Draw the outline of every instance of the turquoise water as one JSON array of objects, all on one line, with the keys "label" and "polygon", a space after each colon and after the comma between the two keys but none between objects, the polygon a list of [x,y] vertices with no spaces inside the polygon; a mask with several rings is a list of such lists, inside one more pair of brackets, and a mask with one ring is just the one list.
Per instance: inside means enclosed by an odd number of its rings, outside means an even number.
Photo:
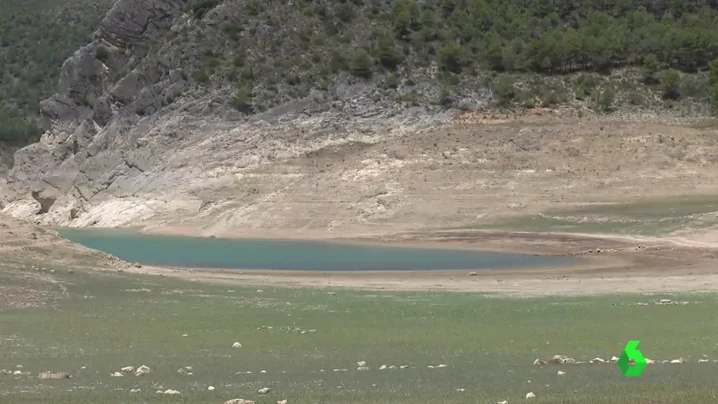
[{"label": "turquoise water", "polygon": [[569,257],[539,256],[471,250],[457,250],[422,248],[409,248],[309,241],[279,240],[236,240],[150,235],[139,234],[124,230],[108,229],[60,229],[59,234],[74,242],[115,255],[127,261],[153,265],[208,268],[342,271],[366,270],[373,271],[495,269],[535,266],[560,265],[571,262]]}]

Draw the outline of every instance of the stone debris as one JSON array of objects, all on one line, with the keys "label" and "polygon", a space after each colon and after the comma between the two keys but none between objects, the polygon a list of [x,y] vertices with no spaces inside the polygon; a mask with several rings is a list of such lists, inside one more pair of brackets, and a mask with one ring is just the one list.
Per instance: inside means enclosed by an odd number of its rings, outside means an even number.
[{"label": "stone debris", "polygon": [[540,359],[536,359],[533,364],[536,366],[541,366],[546,364],[546,362]]},{"label": "stone debris", "polygon": [[13,372],[13,375],[18,376],[24,375],[24,372],[20,370],[17,370]]},{"label": "stone debris", "polygon": [[121,368],[121,372],[124,373],[131,373],[135,372],[135,367],[133,366],[128,366]]},{"label": "stone debris", "polygon": [[277,401],[277,404],[287,404],[287,400],[286,399],[284,400]]},{"label": "stone debris", "polygon": [[497,402],[497,404],[508,404],[508,401],[504,400],[504,401]]},{"label": "stone debris", "polygon": [[699,359],[698,362],[699,363],[707,363],[711,361],[709,359],[701,358],[703,359]]},{"label": "stone debris", "polygon": [[69,379],[71,378],[71,374],[66,372],[58,372],[47,371],[39,373],[39,379],[44,380],[56,380]]},{"label": "stone debris", "polygon": [[684,358],[680,357],[682,358],[675,359],[670,361],[671,364],[682,364],[686,362]]},{"label": "stone debris", "polygon": [[266,387],[262,388],[257,391],[259,394],[268,394],[270,392],[270,388]]},{"label": "stone debris", "polygon": [[345,372],[348,370],[346,369],[333,369],[333,372]]},{"label": "stone debris", "polygon": [[589,363],[594,364],[605,364],[606,362],[606,361],[599,357],[597,357],[589,361]]},{"label": "stone debris", "polygon": [[367,371],[371,368],[364,366],[359,366],[357,369],[357,371]]},{"label": "stone debris", "polygon": [[459,392],[463,392],[466,390],[463,388],[457,388],[456,391]]},{"label": "stone debris", "polygon": [[434,369],[434,366],[432,365],[428,365],[427,368],[432,369]]},{"label": "stone debris", "polygon": [[655,364],[655,361],[651,359],[646,358],[646,363],[649,364]]},{"label": "stone debris", "polygon": [[616,363],[619,359],[618,357],[614,356],[612,356],[612,358],[610,360],[611,363]]},{"label": "stone debris", "polygon": [[357,364],[357,366],[362,367],[366,366],[366,361],[358,361]]},{"label": "stone debris", "polygon": [[16,368],[19,369],[23,369],[23,366],[21,365],[16,365]]},{"label": "stone debris", "polygon": [[559,370],[557,373],[558,376],[561,376],[566,375],[566,372]]},{"label": "stone debris", "polygon": [[262,370],[258,373],[262,374],[266,374],[268,372],[266,370]]},{"label": "stone debris", "polygon": [[168,389],[164,391],[163,394],[168,395],[181,395],[181,392],[172,389]]},{"label": "stone debris", "polygon": [[532,392],[530,392],[526,394],[525,398],[527,399],[531,399],[536,397],[536,395]]},{"label": "stone debris", "polygon": [[[408,368],[408,365],[402,365],[401,364],[400,369],[404,369]],[[393,369],[396,367],[394,366],[390,366],[391,369]]]},{"label": "stone debris", "polygon": [[477,272],[470,272],[469,271],[468,276],[476,276],[478,275]]},{"label": "stone debris", "polygon": [[118,372],[111,373],[111,376],[114,377],[123,377],[124,375],[123,373],[119,372]]},{"label": "stone debris", "polygon": [[243,345],[239,342],[235,342],[232,344],[232,348],[241,348],[242,346]]},{"label": "stone debris", "polygon": [[576,360],[565,355],[556,354],[549,361],[550,364],[577,364]]},{"label": "stone debris", "polygon": [[383,370],[387,369],[387,366],[385,365],[381,365],[379,368],[379,370]]},{"label": "stone debris", "polygon": [[213,386],[208,386],[208,391],[214,391],[215,389],[215,387]]},{"label": "stone debris", "polygon": [[440,364],[435,367],[437,368],[445,368],[449,365],[444,364]]},{"label": "stone debris", "polygon": [[395,369],[398,368],[394,365],[391,365],[390,364],[389,369]]},{"label": "stone debris", "polygon": [[255,404],[255,401],[247,400],[239,398],[235,398],[224,402],[224,404]]},{"label": "stone debris", "polygon": [[151,370],[148,366],[142,365],[136,369],[135,374],[137,376],[142,376],[150,373],[151,371]]},{"label": "stone debris", "polygon": [[130,390],[130,393],[139,393],[142,391],[139,389],[134,389],[134,388]]},{"label": "stone debris", "polygon": [[0,375],[11,375],[12,373],[13,372],[5,369],[0,369]]}]

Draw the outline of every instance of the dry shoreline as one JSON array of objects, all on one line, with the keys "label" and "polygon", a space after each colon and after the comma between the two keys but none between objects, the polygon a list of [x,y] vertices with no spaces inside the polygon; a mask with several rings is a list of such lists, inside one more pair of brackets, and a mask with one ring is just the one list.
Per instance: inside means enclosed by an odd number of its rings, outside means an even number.
[{"label": "dry shoreline", "polygon": [[[589,295],[624,293],[718,292],[718,267],[715,260],[718,250],[710,243],[680,239],[546,233],[518,233],[451,230],[369,235],[361,234],[351,237],[333,238],[314,233],[303,239],[347,243],[377,244],[417,248],[477,249],[495,251],[572,256],[581,260],[571,265],[515,268],[490,270],[351,272],[201,269],[135,266],[97,256],[97,261],[107,262],[104,270],[119,270],[126,274],[168,276],[186,280],[221,284],[229,287],[336,288],[393,291],[433,291],[491,293],[510,296]],[[67,268],[80,268],[93,251],[65,241],[27,223],[0,216],[3,226],[0,230],[4,235],[0,241],[0,256],[19,262],[38,251],[49,252],[44,255],[55,263],[55,257]],[[271,232],[250,232],[244,234],[245,238],[268,238]],[[274,233],[284,239],[299,239],[290,233]]]},{"label": "dry shoreline", "polygon": [[[704,293],[718,291],[718,271],[714,259],[718,251],[712,248],[688,245],[669,239],[600,235],[541,233],[520,233],[439,231],[377,236],[373,237],[309,238],[318,241],[387,245],[416,248],[478,249],[493,251],[575,256],[582,260],[577,264],[562,266],[516,268],[495,270],[491,269],[447,271],[307,271],[168,268],[155,266],[127,269],[132,273],[170,276],[188,280],[208,282],[230,286],[293,288],[338,288],[389,291],[435,291],[489,293],[507,296],[522,297],[557,295],[568,296],[632,293],[650,294],[661,293]],[[282,237],[287,240],[298,237]],[[242,237],[247,238],[270,238],[266,237]]]}]

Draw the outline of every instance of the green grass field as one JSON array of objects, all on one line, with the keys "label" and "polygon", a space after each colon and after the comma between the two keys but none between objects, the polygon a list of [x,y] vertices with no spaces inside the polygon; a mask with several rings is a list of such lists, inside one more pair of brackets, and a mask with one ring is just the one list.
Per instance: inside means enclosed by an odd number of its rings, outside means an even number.
[{"label": "green grass field", "polygon": [[632,203],[599,205],[562,211],[546,212],[542,215],[533,215],[505,218],[472,227],[483,230],[543,232],[614,234],[646,236],[657,236],[671,234],[676,232],[714,229],[718,227],[718,196],[714,195],[681,197],[653,200],[646,200]]},{"label": "green grass field", "polygon": [[[156,277],[103,273],[58,273],[52,275],[63,285],[47,307],[0,310],[0,368],[15,370],[17,365],[34,374],[46,370],[72,372],[73,379],[44,381],[24,376],[0,376],[0,403],[138,403],[157,402],[220,403],[232,398],[254,399],[259,403],[274,403],[285,398],[290,403],[471,403],[521,402],[530,390],[538,396],[532,403],[676,403],[713,402],[718,394],[714,381],[718,363],[695,363],[703,355],[718,358],[718,322],[712,320],[718,307],[717,296],[630,296],[513,299],[476,294],[448,293],[400,293],[335,290],[244,289]],[[624,378],[615,365],[552,365],[535,368],[532,361],[562,353],[580,360],[618,355],[629,339],[640,339],[642,352],[651,359],[687,358],[690,362],[682,365],[658,364],[649,366],[640,378]],[[124,366],[148,365],[153,371],[145,376],[110,377]],[[685,305],[636,305],[665,297],[691,302]],[[34,287],[31,279],[14,276],[17,286]],[[179,389],[181,397],[156,394],[156,390]],[[193,366],[192,376],[176,372],[183,366]],[[370,370],[358,371],[356,362],[364,360]],[[272,389],[266,396],[256,393],[262,386]],[[397,369],[378,370],[381,365],[395,365]],[[242,348],[231,348],[234,341],[242,342]],[[445,368],[427,368],[443,363]],[[69,297],[61,298],[63,287]],[[568,373],[557,377],[558,369]]]}]

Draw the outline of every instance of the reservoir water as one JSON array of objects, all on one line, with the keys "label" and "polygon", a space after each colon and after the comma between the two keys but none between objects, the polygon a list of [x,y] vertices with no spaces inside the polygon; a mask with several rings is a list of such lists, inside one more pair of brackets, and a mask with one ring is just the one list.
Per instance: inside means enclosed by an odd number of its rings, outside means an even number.
[{"label": "reservoir water", "polygon": [[58,229],[60,235],[74,242],[115,255],[127,261],[151,265],[206,268],[340,271],[382,271],[437,270],[498,269],[556,265],[564,265],[573,261],[567,257],[540,256],[472,250],[403,247],[288,240],[234,240],[138,234],[132,231],[113,229]]}]

